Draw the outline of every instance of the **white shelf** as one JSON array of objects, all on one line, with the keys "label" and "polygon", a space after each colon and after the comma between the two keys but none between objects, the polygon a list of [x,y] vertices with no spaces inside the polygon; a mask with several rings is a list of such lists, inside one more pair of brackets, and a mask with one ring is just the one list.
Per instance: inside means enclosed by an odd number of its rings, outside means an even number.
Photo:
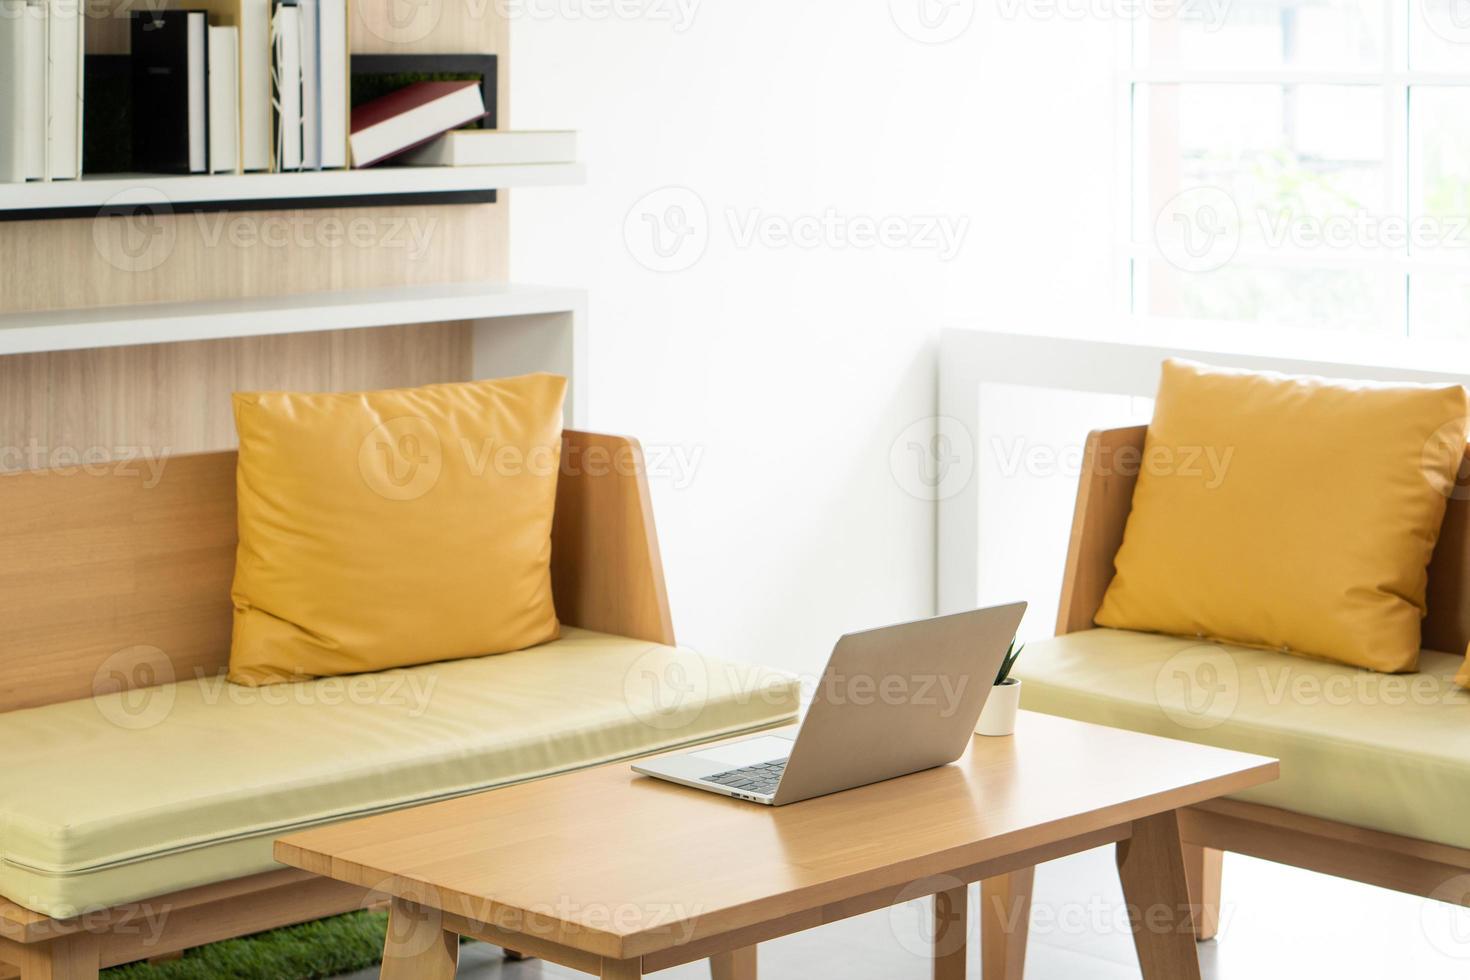
[{"label": "white shelf", "polygon": [[0,316],[0,355],[151,344],[386,326],[400,324],[476,320],[554,313],[580,314],[585,305],[585,293],[575,289],[512,283],[472,282],[195,302],[137,305],[5,314]]},{"label": "white shelf", "polygon": [[380,167],[357,170],[203,175],[101,175],[68,181],[0,183],[0,212],[76,211],[109,208],[126,209],[143,205],[179,207],[187,206],[241,204],[309,199],[396,197],[407,195],[486,192],[517,187],[571,185],[585,182],[585,164],[575,163],[465,167]]}]

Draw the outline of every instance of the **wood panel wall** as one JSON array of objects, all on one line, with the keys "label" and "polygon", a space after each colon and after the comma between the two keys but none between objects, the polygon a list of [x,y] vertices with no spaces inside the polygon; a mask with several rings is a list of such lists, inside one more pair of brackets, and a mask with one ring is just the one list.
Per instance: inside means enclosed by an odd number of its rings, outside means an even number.
[{"label": "wood panel wall", "polygon": [[[0,312],[170,301],[196,300],[508,277],[508,195],[491,205],[337,209],[15,222],[0,222]],[[174,452],[222,449],[234,446],[228,394],[236,388],[344,390],[462,380],[471,371],[470,328],[465,323],[47,354],[0,357],[0,448],[13,460],[16,451],[39,445],[64,452],[113,447],[170,447]],[[499,57],[499,120],[508,125],[508,29],[493,0],[353,0],[352,50],[379,53],[496,53]],[[119,50],[121,21],[89,18],[89,50]]]}]

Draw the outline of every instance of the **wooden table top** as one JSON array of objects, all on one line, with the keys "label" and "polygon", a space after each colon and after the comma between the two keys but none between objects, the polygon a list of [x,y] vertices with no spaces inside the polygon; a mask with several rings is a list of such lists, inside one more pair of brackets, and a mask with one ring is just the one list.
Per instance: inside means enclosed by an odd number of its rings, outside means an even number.
[{"label": "wooden table top", "polygon": [[1084,835],[1114,831],[1136,819],[1236,792],[1277,778],[1279,763],[1268,758],[1023,712],[1014,738],[977,738],[956,764],[780,808],[756,805],[637,775],[626,762],[294,834],[276,842],[275,857],[283,863],[514,932],[536,932],[566,946],[605,956],[638,956],[916,881]]}]

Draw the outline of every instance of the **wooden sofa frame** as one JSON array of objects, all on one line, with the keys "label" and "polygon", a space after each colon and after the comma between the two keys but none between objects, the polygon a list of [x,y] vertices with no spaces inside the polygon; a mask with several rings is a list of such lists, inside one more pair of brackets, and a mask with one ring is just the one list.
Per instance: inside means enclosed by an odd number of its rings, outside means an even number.
[{"label": "wooden sofa frame", "polygon": [[[1218,930],[1223,853],[1229,851],[1407,893],[1470,905],[1470,888],[1444,888],[1470,872],[1470,849],[1463,849],[1244,802],[1222,799],[1180,810],[1179,820],[1196,935],[1201,941],[1213,938]],[[1062,635],[1094,628],[1094,617],[1114,573],[1114,557],[1120,547],[1143,454],[1146,426],[1092,432],[1086,443],[1067,556],[1056,633]],[[1423,625],[1423,648],[1460,653],[1470,638],[1470,493],[1453,494],[1429,570],[1426,618]],[[1019,980],[1022,974],[1033,868],[983,882],[982,927],[987,980]],[[1470,452],[1457,480],[1460,491],[1470,486]]]},{"label": "wooden sofa frame", "polygon": [[[5,634],[0,646],[0,712],[92,697],[98,671],[114,653],[143,643],[167,651],[178,677],[220,673],[227,666],[231,620],[230,588],[236,547],[235,452],[168,457],[156,482],[142,465],[42,470],[0,477],[0,594],[5,595]],[[146,959],[164,959],[184,949],[359,909],[371,898],[364,890],[289,868],[55,920],[0,898],[0,977],[27,980],[95,980],[100,968]],[[558,615],[568,625],[670,645],[675,641],[641,448],[632,438],[567,431],[564,440],[553,533],[553,583]]]}]

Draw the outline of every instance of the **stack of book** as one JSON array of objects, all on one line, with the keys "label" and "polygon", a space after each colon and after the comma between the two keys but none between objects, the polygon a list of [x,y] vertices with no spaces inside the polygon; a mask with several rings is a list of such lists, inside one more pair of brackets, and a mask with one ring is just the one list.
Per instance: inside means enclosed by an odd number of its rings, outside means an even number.
[{"label": "stack of book", "polygon": [[82,126],[83,15],[80,0],[0,0],[0,181],[75,179],[81,176]]},{"label": "stack of book", "polygon": [[275,0],[271,29],[276,117],[275,166],[278,170],[315,170],[347,167],[349,111],[348,88],[349,74],[346,0]]},{"label": "stack of book", "polygon": [[[84,0],[0,0],[0,181],[75,179],[82,175],[85,148],[88,170],[177,174],[225,174],[333,169],[379,164],[443,167],[570,163],[576,160],[575,132],[508,132],[477,128],[487,116],[487,97],[493,97],[494,58],[484,57],[489,66],[438,63],[436,56],[381,56],[393,69],[362,72],[367,89],[353,106],[348,44],[349,0],[154,0],[131,12],[128,57],[99,56],[89,77],[83,48]],[[88,84],[91,144],[83,145],[83,102]]]},{"label": "stack of book", "polygon": [[333,169],[347,166],[347,0],[257,0],[202,0],[201,8],[133,12],[131,69],[135,126],[134,164],[141,170],[165,173],[228,173]]},{"label": "stack of book", "polygon": [[442,135],[405,155],[403,162],[416,166],[480,166],[575,163],[577,159],[577,140],[575,131],[526,131],[456,130]]},{"label": "stack of book", "polygon": [[366,167],[398,156],[460,126],[480,120],[487,113],[479,82],[466,81],[423,81],[414,83],[355,107],[352,111],[350,144],[353,167]]},{"label": "stack of book", "polygon": [[421,81],[409,85],[353,108],[350,144],[353,167],[365,167],[384,162],[414,166],[453,167],[556,163],[576,162],[576,133],[563,131],[513,132],[463,127],[482,119],[487,113],[479,83],[472,81]]}]

